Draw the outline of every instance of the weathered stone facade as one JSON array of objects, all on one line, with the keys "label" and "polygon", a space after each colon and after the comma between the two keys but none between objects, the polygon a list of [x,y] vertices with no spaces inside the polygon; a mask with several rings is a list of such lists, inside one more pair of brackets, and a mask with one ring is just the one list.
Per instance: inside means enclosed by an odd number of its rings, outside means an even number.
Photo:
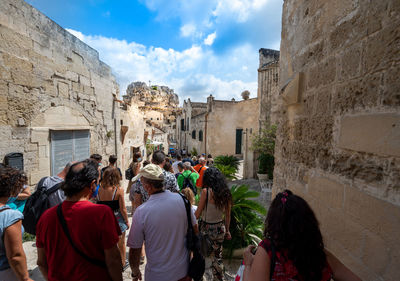
[{"label": "weathered stone facade", "polygon": [[1,160],[8,152],[20,152],[24,154],[24,165],[29,177],[30,184],[35,184],[42,176],[51,175],[51,159],[52,132],[67,131],[88,131],[90,138],[90,153],[98,153],[103,155],[118,154],[117,148],[119,143],[119,125],[117,121],[119,112],[114,100],[118,93],[118,87],[109,67],[99,60],[98,52],[76,38],[37,10],[21,0],[1,0],[0,5],[0,155]]},{"label": "weathered stone facade", "polygon": [[255,164],[254,153],[250,150],[252,134],[258,132],[259,108],[259,99],[256,98],[238,101],[229,101],[215,100],[213,96],[209,96],[206,103],[193,103],[189,100],[184,102],[182,114],[178,116],[177,123],[178,147],[190,151],[195,147],[198,153],[212,154],[212,156],[225,155],[235,155],[244,160],[243,178],[254,178],[255,168]]},{"label": "weathered stone facade", "polygon": [[400,273],[400,244],[398,240],[400,229],[400,89],[399,81],[400,69],[400,2],[396,0],[373,1],[285,0],[283,9],[282,36],[280,55],[280,82],[282,103],[275,157],[274,192],[287,188],[304,197],[311,205],[319,219],[327,248],[364,280],[398,280]]},{"label": "weathered stone facade", "polygon": [[260,113],[259,115],[260,127],[265,123],[272,124],[276,124],[277,120],[276,119],[278,114],[279,108],[279,51],[268,49],[263,48],[259,50],[259,58],[258,81],[258,91],[257,95],[260,102]]}]

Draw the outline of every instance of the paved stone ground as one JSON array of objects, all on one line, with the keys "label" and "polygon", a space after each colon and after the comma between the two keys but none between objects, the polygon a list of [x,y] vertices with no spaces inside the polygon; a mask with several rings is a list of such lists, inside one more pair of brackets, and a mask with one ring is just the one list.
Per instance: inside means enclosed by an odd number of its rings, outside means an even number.
[{"label": "paved stone ground", "polygon": [[[23,245],[27,258],[27,263],[31,278],[36,281],[43,281],[45,280],[40,272],[39,268],[36,264],[37,255],[37,251],[34,240],[31,242],[25,242]],[[233,281],[236,273],[241,261],[239,260],[232,260],[231,262],[227,261],[224,261],[226,272],[225,276],[227,281]],[[210,260],[208,258],[206,261],[206,271],[205,275],[203,279],[205,281],[212,280],[212,273],[210,267],[209,269],[210,264]],[[131,221],[131,204],[129,200],[127,195],[125,199],[129,216],[129,220]],[[129,267],[123,274],[124,280],[132,280],[130,276],[131,276],[131,271]],[[139,267],[143,275],[144,273],[145,263]],[[129,251],[129,248],[126,249]],[[127,255],[128,258],[128,252]]]}]

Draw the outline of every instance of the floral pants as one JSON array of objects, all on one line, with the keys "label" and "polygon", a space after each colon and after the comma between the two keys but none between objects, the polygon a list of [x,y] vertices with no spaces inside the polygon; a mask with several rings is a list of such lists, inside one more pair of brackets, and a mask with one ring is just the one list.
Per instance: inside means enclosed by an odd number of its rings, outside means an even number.
[{"label": "floral pants", "polygon": [[224,280],[224,269],[222,257],[222,246],[226,230],[223,222],[213,224],[205,223],[204,221],[200,221],[199,224],[200,232],[204,233],[208,233],[209,236],[212,241],[213,249],[210,257],[212,262],[211,267],[213,275],[213,281],[219,281]]}]

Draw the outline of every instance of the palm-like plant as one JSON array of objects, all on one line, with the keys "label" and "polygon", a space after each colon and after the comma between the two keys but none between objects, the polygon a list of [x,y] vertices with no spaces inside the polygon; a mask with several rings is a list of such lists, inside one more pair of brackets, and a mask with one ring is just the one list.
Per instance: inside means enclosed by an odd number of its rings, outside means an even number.
[{"label": "palm-like plant", "polygon": [[230,230],[232,238],[231,240],[225,240],[224,247],[226,250],[229,258],[232,257],[232,254],[235,249],[239,249],[247,246],[253,244],[257,245],[261,241],[263,234],[263,228],[264,226],[262,216],[266,216],[266,210],[262,205],[255,201],[248,199],[251,198],[255,198],[259,196],[258,192],[249,190],[249,185],[233,185],[231,189],[233,204],[231,211],[231,219]]},{"label": "palm-like plant", "polygon": [[236,157],[232,155],[222,155],[215,157],[214,162],[214,164],[215,164],[227,166],[230,166],[235,168],[237,170],[239,166],[239,159]]}]

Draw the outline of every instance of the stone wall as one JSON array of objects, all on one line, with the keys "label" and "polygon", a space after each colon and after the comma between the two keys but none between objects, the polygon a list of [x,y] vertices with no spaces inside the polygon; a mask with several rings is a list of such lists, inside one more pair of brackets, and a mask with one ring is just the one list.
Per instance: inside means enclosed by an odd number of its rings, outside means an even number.
[{"label": "stone wall", "polygon": [[278,114],[279,108],[279,63],[279,51],[278,51],[263,48],[259,50],[259,60],[260,62],[258,72],[258,91],[257,96],[260,101],[260,112],[259,117],[260,123],[260,127],[265,123],[276,124],[277,120],[276,119]]},{"label": "stone wall", "polygon": [[327,248],[332,252],[364,280],[398,280],[400,273],[400,244],[398,240],[400,228],[400,86],[398,78],[400,74],[400,2],[396,0],[370,1],[344,0],[333,1],[324,0],[285,0],[282,21],[282,37],[280,55],[280,82],[282,102],[281,115],[279,119],[278,136],[275,157],[274,192],[287,188],[304,197],[311,205],[318,217]]},{"label": "stone wall", "polygon": [[82,42],[37,10],[21,0],[1,0],[0,5],[0,155],[1,160],[8,152],[23,152],[25,169],[29,177],[30,184],[35,184],[42,176],[50,175],[50,163],[51,151],[50,132],[54,130],[90,130],[90,153],[101,153],[105,159],[109,154],[118,154],[116,150],[119,143],[119,122],[117,122],[119,111],[113,98],[118,95],[118,87],[109,67],[99,60],[98,52]]}]

